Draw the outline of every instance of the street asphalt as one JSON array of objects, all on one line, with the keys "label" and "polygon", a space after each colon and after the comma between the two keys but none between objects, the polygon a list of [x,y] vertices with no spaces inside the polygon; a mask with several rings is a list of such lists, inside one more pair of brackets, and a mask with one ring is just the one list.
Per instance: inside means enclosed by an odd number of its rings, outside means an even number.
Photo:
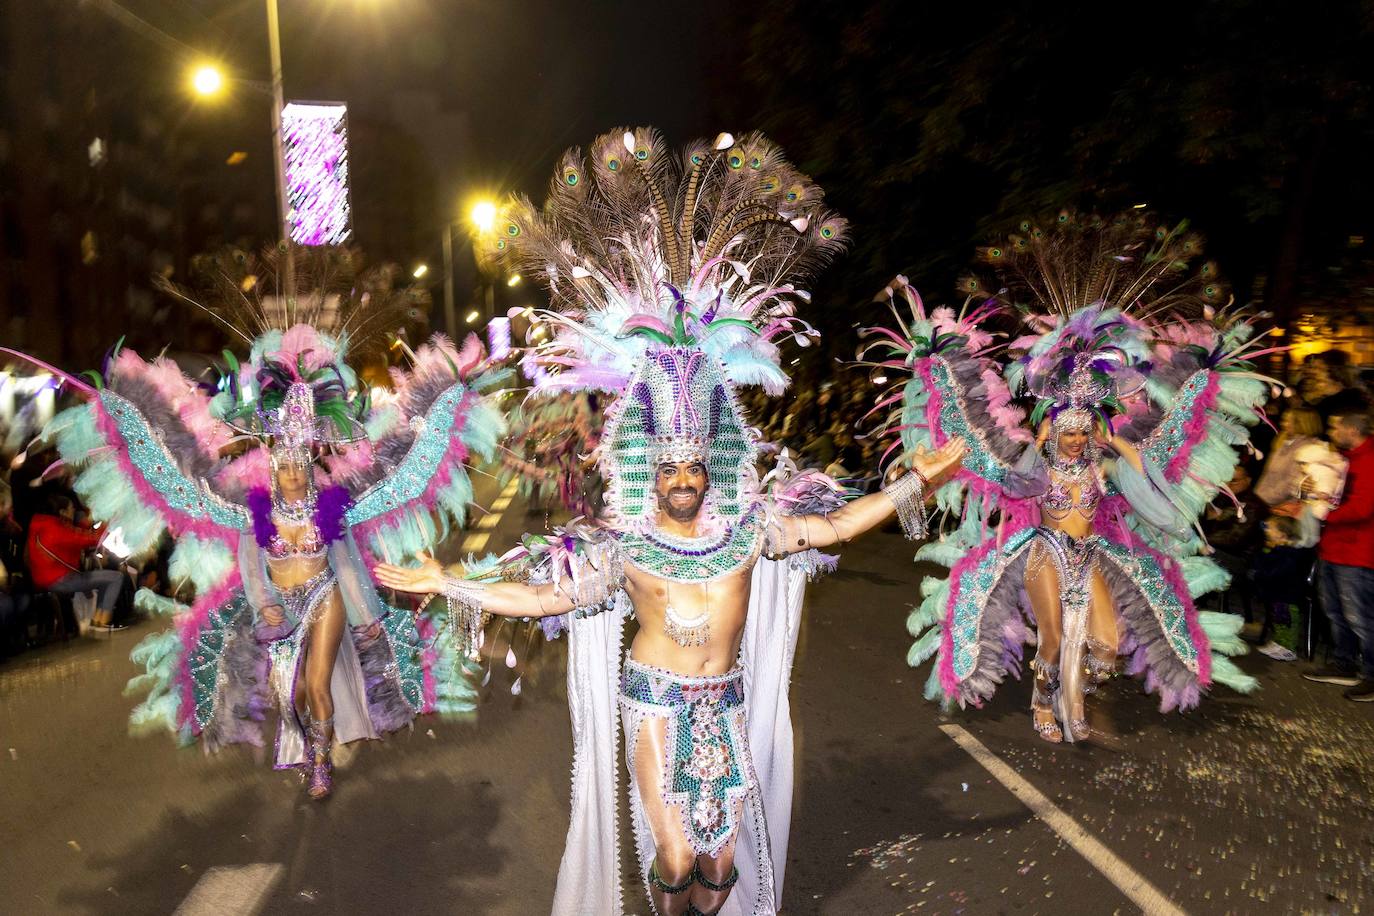
[{"label": "street asphalt", "polygon": [[[1106,914],[1139,912],[1152,892],[1179,913],[1367,913],[1374,900],[1374,708],[1343,701],[1338,688],[1304,682],[1299,668],[1252,654],[1239,663],[1261,680],[1262,691],[1245,698],[1220,688],[1195,712],[1162,715],[1134,681],[1117,680],[1106,690],[1100,707],[1121,737],[1121,749],[1045,745],[1031,731],[1026,682],[1009,682],[983,710],[945,712],[920,696],[928,671],[907,668],[904,622],[921,572],[910,561],[912,547],[889,529],[844,548],[840,572],[812,586],[792,683],[798,773],[784,903],[787,914]],[[570,734],[564,695],[564,647],[503,626],[480,711],[468,722],[426,717],[411,730],[343,755],[334,797],[322,805],[305,800],[298,776],[271,770],[264,751],[178,749],[168,735],[129,736],[123,685],[136,671],[128,650],[160,624],[145,621],[125,631],[44,647],[0,664],[0,913],[379,913],[547,914],[567,826]],[[525,528],[544,524],[517,499],[493,527],[488,548],[500,552]],[[632,874],[626,873],[626,901],[632,912],[649,912]],[[517,669],[506,668],[504,644],[514,632]],[[1000,780],[965,748],[981,744]],[[495,500],[495,486],[485,481],[478,498]]]}]

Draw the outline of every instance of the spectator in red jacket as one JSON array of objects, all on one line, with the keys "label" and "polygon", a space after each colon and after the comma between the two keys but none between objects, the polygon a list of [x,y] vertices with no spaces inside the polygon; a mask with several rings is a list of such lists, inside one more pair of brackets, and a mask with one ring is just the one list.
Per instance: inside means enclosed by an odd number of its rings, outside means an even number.
[{"label": "spectator in red jacket", "polygon": [[1328,438],[1350,459],[1341,504],[1328,515],[1318,548],[1320,563],[1320,597],[1331,626],[1335,646],[1332,664],[1304,674],[1308,680],[1347,686],[1344,696],[1357,702],[1374,702],[1374,440],[1371,436],[1372,423],[1367,403],[1364,408],[1331,415],[1328,424]]},{"label": "spectator in red jacket", "polygon": [[30,521],[26,552],[31,579],[36,589],[67,595],[98,591],[97,606],[89,623],[95,626],[113,629],[113,616],[125,579],[121,572],[113,570],[81,571],[82,552],[99,545],[101,533],[73,524],[74,509],[70,500],[58,493],[49,499],[49,511],[35,514]]}]

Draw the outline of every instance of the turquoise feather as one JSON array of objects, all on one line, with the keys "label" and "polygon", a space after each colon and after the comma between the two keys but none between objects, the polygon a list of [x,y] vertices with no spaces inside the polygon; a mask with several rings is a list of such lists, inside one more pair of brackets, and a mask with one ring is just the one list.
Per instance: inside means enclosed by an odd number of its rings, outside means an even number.
[{"label": "turquoise feather", "polygon": [[1224,590],[1230,585],[1231,578],[1228,572],[1209,558],[1200,556],[1189,556],[1178,561],[1189,590],[1190,596],[1195,599],[1200,596],[1211,592]]},{"label": "turquoise feather", "polygon": [[1243,672],[1227,657],[1213,653],[1212,658],[1212,682],[1222,684],[1242,694],[1249,694],[1258,689],[1259,683],[1255,678]]},{"label": "turquoise feather", "polygon": [[236,565],[236,559],[228,547],[222,541],[206,540],[189,534],[178,539],[174,550],[169,560],[168,573],[172,583],[190,581],[197,595],[206,594],[230,573]]},{"label": "turquoise feather", "polygon": [[933,666],[931,672],[926,681],[923,692],[924,698],[929,701],[944,700],[944,695],[939,676],[938,664]]},{"label": "turquoise feather", "polygon": [[129,656],[135,664],[144,666],[145,673],[130,679],[124,690],[126,696],[147,691],[147,697],[135,707],[130,716],[130,729],[137,732],[164,728],[176,732],[181,696],[174,684],[175,673],[180,663],[183,649],[179,636],[173,628],[147,636],[138,643]]},{"label": "turquoise feather", "polygon": [[1228,656],[1241,655],[1248,653],[1248,646],[1239,635],[1244,623],[1243,619],[1238,615],[1209,611],[1203,611],[1198,613],[1198,620],[1214,651]]},{"label": "turquoise feather", "polygon": [[170,617],[187,610],[187,606],[167,597],[161,595],[147,588],[140,588],[136,593],[134,599],[134,606],[139,610],[151,615]]},{"label": "turquoise feather", "polygon": [[951,538],[928,542],[917,550],[915,557],[918,562],[932,562],[950,568],[967,552],[967,548]]},{"label": "turquoise feather", "polygon": [[928,631],[912,645],[907,654],[907,664],[914,668],[924,663],[936,653],[940,644],[941,632],[939,628],[933,628]]}]

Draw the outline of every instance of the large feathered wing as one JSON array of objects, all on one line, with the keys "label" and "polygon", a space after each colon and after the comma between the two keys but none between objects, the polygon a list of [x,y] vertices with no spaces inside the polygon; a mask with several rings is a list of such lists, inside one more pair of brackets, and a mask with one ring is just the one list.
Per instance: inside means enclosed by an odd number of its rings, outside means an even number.
[{"label": "large feathered wing", "polygon": [[73,486],[97,520],[119,530],[132,556],[145,555],[155,549],[165,531],[233,546],[248,520],[243,508],[225,499],[210,483],[219,464],[218,449],[228,442],[228,431],[210,414],[209,397],[165,358],[147,364],[131,351],[121,351],[109,363],[99,386],[92,390],[86,403],[62,412],[50,424],[44,434],[55,443],[64,462],[78,470]]},{"label": "large feathered wing", "polygon": [[[147,671],[130,683],[130,690],[148,694],[130,716],[135,727],[165,726],[187,739],[199,733],[212,714],[214,666],[196,665],[197,648],[205,640],[221,642],[242,601],[236,555],[239,538],[250,522],[243,507],[225,498],[212,483],[220,466],[219,450],[230,442],[231,431],[211,414],[209,394],[183,375],[169,359],[145,362],[131,351],[115,351],[86,402],[56,415],[45,433],[76,473],[73,486],[95,518],[118,534],[133,557],[153,552],[167,533],[177,538],[168,564],[171,581],[194,596],[189,606],[175,604],[142,589],[135,599],[145,611],[172,615],[173,627],[143,639],[131,657]],[[197,695],[197,679],[211,678]]]},{"label": "large feathered wing", "polygon": [[1143,460],[1161,473],[1175,507],[1190,525],[1232,477],[1239,458],[1239,450],[1249,442],[1248,428],[1259,421],[1273,381],[1256,373],[1250,361],[1259,349],[1248,323],[1238,319],[1225,322],[1176,320],[1157,325],[1153,332],[1157,342],[1153,349],[1154,368],[1146,387],[1144,403],[1132,406],[1117,433],[1138,446]]},{"label": "large feathered wing", "polygon": [[[1026,413],[1014,404],[997,362],[991,358],[993,335],[980,326],[997,311],[995,306],[966,307],[960,315],[945,306],[928,313],[918,293],[900,276],[877,297],[891,304],[899,326],[867,331],[873,339],[865,352],[885,376],[909,377],[880,400],[875,410],[893,409],[878,434],[896,436],[903,451],[898,460],[919,448],[934,449],[953,438],[962,438],[969,448],[960,472],[940,492],[940,506],[957,512],[964,492],[973,491],[993,501],[1015,495],[1014,479],[1016,462],[1033,438],[1023,425]],[[910,309],[905,316],[895,304],[899,294]]]},{"label": "large feathered wing", "polygon": [[504,419],[485,392],[500,380],[497,374],[486,372],[480,345],[472,336],[460,351],[437,335],[431,344],[420,348],[410,371],[395,371],[397,385],[394,405],[377,409],[370,432],[376,436],[370,443],[357,445],[358,455],[342,455],[330,463],[331,476],[348,487],[355,497],[344,519],[375,556],[394,563],[431,548],[445,537],[450,523],[462,526],[474,494],[465,465],[472,457],[491,461],[505,428]]}]

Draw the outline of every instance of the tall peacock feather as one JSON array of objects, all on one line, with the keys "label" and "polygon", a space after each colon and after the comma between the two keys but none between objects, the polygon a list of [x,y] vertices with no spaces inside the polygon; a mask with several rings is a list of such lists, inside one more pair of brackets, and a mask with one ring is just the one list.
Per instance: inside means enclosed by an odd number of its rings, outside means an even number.
[{"label": "tall peacock feather", "polygon": [[1062,210],[1049,221],[1024,220],[1004,243],[979,249],[980,260],[995,270],[995,282],[971,276],[960,282],[964,292],[975,297],[994,297],[1016,307],[1033,333],[1012,341],[1010,348],[1025,354],[1007,366],[1006,375],[1013,392],[1025,390],[1039,399],[1031,417],[1032,426],[1045,417],[1080,427],[1109,423],[1111,416],[1123,410],[1122,401],[1143,387],[1151,370],[1149,344],[1154,328],[1169,322],[1196,320],[1228,298],[1213,261],[1193,266],[1203,249],[1203,239],[1184,220],[1173,226],[1155,222],[1146,212],[1132,211],[1108,218]]},{"label": "tall peacock feather", "polygon": [[614,130],[596,139],[586,157],[576,148],[564,154],[541,210],[519,197],[505,208],[492,244],[496,254],[546,283],[553,308],[537,315],[555,328],[552,339],[534,348],[525,359],[543,391],[593,389],[623,395],[608,411],[600,456],[611,516],[628,523],[647,518],[654,511],[645,473],[662,457],[702,459],[711,473],[714,510],[727,519],[746,511],[759,484],[754,474],[755,441],[733,393],[738,386],[756,384],[779,395],[790,381],[781,366],[778,343],[789,336],[803,347],[818,335],[795,311],[810,296],[797,285],[844,247],[846,223],[825,208],[822,190],[787,162],[779,149],[756,132],[739,139],[723,133],[712,142],[696,141],[674,156],[655,129]]},{"label": "tall peacock feather", "polygon": [[1004,243],[979,248],[980,260],[995,269],[998,281],[991,283],[972,275],[960,282],[964,292],[977,296],[998,295],[1025,312],[1067,316],[1087,307],[1115,308],[1141,319],[1174,311],[1195,319],[1204,304],[1219,305],[1225,301],[1229,291],[1219,279],[1214,261],[1193,267],[1203,250],[1203,238],[1184,220],[1171,227],[1154,221],[1146,211],[1132,211],[1109,217],[1062,210],[1050,220],[1023,220]]}]

